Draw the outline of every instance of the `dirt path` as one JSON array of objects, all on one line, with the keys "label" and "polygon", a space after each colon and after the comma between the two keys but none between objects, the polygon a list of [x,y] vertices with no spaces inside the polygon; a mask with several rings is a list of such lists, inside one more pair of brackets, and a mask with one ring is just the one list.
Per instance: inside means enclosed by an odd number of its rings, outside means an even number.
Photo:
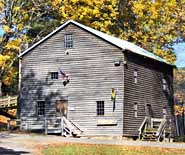
[{"label": "dirt path", "polygon": [[181,148],[185,149],[185,143],[168,143],[148,142],[136,141],[116,140],[95,139],[79,138],[66,138],[58,136],[49,135],[49,136],[33,134],[18,134],[8,133],[4,132],[6,133],[0,133],[0,155],[39,155],[39,147],[48,145],[52,144],[69,143],[78,143],[97,144],[101,144],[120,145],[139,146],[159,147],[166,148]]}]

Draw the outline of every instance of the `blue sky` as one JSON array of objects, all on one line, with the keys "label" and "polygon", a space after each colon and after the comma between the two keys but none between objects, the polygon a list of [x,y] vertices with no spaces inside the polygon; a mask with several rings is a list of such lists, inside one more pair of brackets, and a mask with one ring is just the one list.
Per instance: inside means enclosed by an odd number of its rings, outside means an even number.
[{"label": "blue sky", "polygon": [[177,61],[174,63],[178,66],[176,67],[185,67],[185,43],[181,43],[174,45],[175,52],[177,56]]},{"label": "blue sky", "polygon": [[[174,45],[175,52],[177,56],[177,61],[174,63],[178,66],[176,67],[185,67],[185,43],[181,43]],[[0,27],[0,35],[4,34],[3,33],[1,26]]]},{"label": "blue sky", "polygon": [[4,34],[3,33],[1,25],[0,28],[0,35]]}]

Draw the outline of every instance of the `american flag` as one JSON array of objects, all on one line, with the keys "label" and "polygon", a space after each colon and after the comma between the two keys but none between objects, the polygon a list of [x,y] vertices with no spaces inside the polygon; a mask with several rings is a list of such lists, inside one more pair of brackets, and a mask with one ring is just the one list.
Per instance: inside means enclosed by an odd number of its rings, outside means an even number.
[{"label": "american flag", "polygon": [[60,68],[58,72],[59,74],[59,78],[63,80],[69,79],[68,78],[68,77]]}]

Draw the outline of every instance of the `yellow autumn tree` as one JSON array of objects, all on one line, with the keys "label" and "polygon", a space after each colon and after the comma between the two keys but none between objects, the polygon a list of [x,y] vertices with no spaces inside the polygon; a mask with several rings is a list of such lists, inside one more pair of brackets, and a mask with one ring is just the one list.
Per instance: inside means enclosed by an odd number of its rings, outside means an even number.
[{"label": "yellow autumn tree", "polygon": [[18,83],[18,61],[17,57],[24,48],[24,45],[33,41],[33,37],[29,37],[28,33],[32,26],[32,24],[38,22],[38,21],[43,19],[43,14],[45,19],[45,15],[48,11],[47,9],[43,9],[47,1],[43,0],[36,1],[24,0],[25,1],[19,0],[0,0],[0,24],[2,28],[3,32],[3,33],[0,37],[0,96],[2,96],[2,90],[1,92],[2,84],[9,86],[10,85],[14,85]]},{"label": "yellow autumn tree", "polygon": [[53,7],[56,11],[59,17],[59,19],[62,23],[65,21],[70,19],[78,21],[81,23],[106,33],[110,34],[114,34],[114,28],[117,23],[118,15],[119,15],[118,4],[118,0],[70,0],[72,1],[66,0],[50,0],[51,3]]},{"label": "yellow autumn tree", "polygon": [[116,0],[55,0],[49,0],[53,8],[56,12],[58,20],[62,23],[68,19],[73,19],[88,26],[92,27],[101,31],[135,43],[145,49],[156,54],[165,59],[169,62],[173,64],[176,60],[176,56],[173,50],[173,45],[185,39],[185,27],[183,23],[185,22],[185,0],[175,1],[177,0],[130,0],[128,1]]},{"label": "yellow autumn tree", "polygon": [[120,3],[121,8],[120,13],[120,22],[119,20],[120,30],[118,33],[119,37],[130,41],[134,42],[145,49],[158,55],[165,59],[173,64],[176,59],[175,53],[173,52],[173,48],[172,46],[185,38],[185,27],[183,23],[185,22],[185,1],[183,0],[178,1],[174,0],[132,0],[124,3]]}]

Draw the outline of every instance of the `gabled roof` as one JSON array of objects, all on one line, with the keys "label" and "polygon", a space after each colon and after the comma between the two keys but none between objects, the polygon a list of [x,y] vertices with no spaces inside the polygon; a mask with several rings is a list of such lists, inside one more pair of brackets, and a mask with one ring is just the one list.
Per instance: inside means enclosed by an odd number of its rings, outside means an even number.
[{"label": "gabled roof", "polygon": [[146,57],[151,58],[158,61],[171,65],[170,63],[158,56],[150,52],[149,52],[138,46],[125,40],[122,40],[118,38],[111,36],[99,31],[86,26],[77,22],[72,20],[69,20],[55,30],[39,41],[27,49],[18,56],[21,57],[23,56],[38,45],[43,42],[56,33],[62,29],[67,25],[71,23],[93,34],[103,39],[120,48],[124,50],[128,50],[132,52]]}]

